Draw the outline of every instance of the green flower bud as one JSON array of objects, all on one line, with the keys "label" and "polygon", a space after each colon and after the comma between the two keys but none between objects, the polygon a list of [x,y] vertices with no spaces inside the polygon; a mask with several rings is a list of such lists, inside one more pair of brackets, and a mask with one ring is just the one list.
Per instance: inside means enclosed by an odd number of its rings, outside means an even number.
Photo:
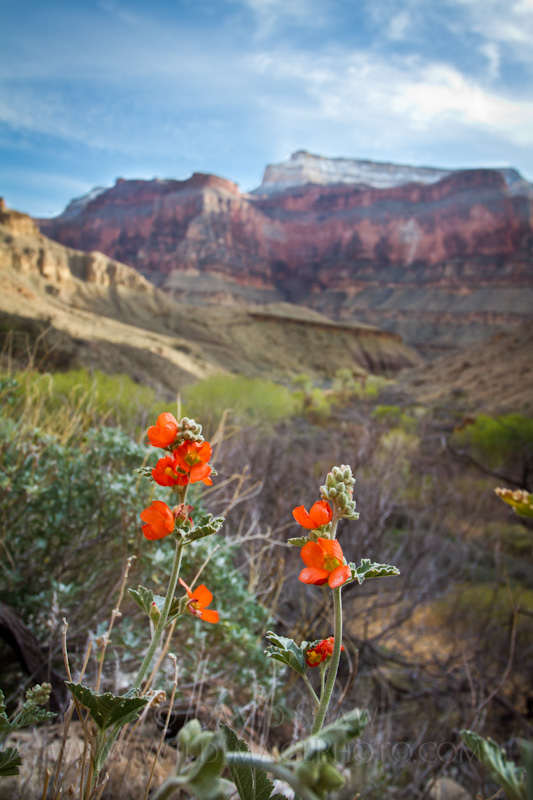
[{"label": "green flower bud", "polygon": [[192,743],[203,733],[201,724],[197,719],[193,719],[184,725],[178,734],[177,739],[179,747],[189,752]]},{"label": "green flower bud", "polygon": [[150,609],[150,614],[149,614],[151,622],[156,626],[161,615],[161,611],[155,602],[152,602]]},{"label": "green flower bud", "polygon": [[316,785],[316,789],[329,791],[338,789],[345,784],[345,779],[336,768],[333,764],[328,763],[320,765],[319,777]]},{"label": "green flower bud", "polygon": [[187,749],[187,754],[193,756],[200,756],[202,752],[212,741],[215,736],[215,733],[210,731],[204,731],[195,739],[191,743]]},{"label": "green flower bud", "polygon": [[301,782],[301,783],[310,788],[314,788],[319,778],[320,770],[320,765],[314,762],[303,761],[298,764],[295,771],[297,777]]},{"label": "green flower bud", "polygon": [[26,700],[37,705],[44,705],[48,702],[52,689],[51,684],[45,682],[41,684],[37,684],[33,687],[28,689],[25,694]]},{"label": "green flower bud", "polygon": [[341,491],[343,492],[340,492],[337,498],[337,504],[339,508],[339,510],[343,511],[346,507],[349,501],[349,499],[348,495],[345,491]]}]

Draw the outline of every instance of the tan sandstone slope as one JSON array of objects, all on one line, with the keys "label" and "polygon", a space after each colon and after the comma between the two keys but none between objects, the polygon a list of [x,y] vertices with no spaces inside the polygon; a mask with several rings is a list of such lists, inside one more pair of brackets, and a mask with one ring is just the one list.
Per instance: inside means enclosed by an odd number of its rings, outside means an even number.
[{"label": "tan sandstone slope", "polygon": [[182,385],[221,370],[284,380],[303,372],[318,378],[331,377],[340,366],[390,375],[405,367],[419,364],[419,357],[396,336],[368,325],[335,323],[320,313],[284,303],[248,308],[205,307],[175,302],[134,270],[97,252],[86,253],[62,246],[42,236],[28,216],[6,209],[3,203],[0,207],[0,311],[4,317],[3,331],[10,327],[28,330],[28,320],[38,320],[53,333],[54,346],[64,357],[55,359],[58,366],[65,367],[88,364],[113,372],[125,371],[140,381],[159,384],[174,392]]}]

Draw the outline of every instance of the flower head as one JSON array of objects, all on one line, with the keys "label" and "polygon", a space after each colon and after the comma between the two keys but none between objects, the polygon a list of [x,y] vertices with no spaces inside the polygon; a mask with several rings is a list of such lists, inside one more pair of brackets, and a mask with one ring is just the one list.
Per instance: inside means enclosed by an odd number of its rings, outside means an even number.
[{"label": "flower head", "polygon": [[212,448],[209,442],[205,441],[201,443],[195,442],[185,441],[178,449],[173,452],[173,468],[181,470],[187,477],[189,483],[194,483],[200,481],[207,485],[212,485],[212,481],[209,477],[211,470],[208,462],[212,454]]},{"label": "flower head", "polygon": [[146,538],[150,540],[155,540],[163,538],[167,536],[173,532],[175,524],[175,519],[171,510],[164,502],[156,500],[140,514],[141,520],[146,523],[143,527],[143,533]]},{"label": "flower head", "polygon": [[207,608],[210,604],[213,598],[212,593],[208,590],[206,586],[202,584],[192,591],[180,577],[179,582],[185,589],[189,598],[188,609],[193,615],[206,621],[212,623],[216,623],[220,620],[218,612]]},{"label": "flower head", "polygon": [[156,466],[152,471],[153,480],[158,484],[164,486],[183,486],[189,483],[188,477],[178,466],[175,458],[170,456],[161,459],[157,462]]},{"label": "flower head", "polygon": [[169,412],[165,412],[158,416],[155,426],[151,426],[147,431],[148,439],[153,446],[162,448],[170,446],[174,443],[178,432],[178,423],[174,416]]},{"label": "flower head", "polygon": [[293,515],[296,521],[303,527],[309,530],[314,530],[323,526],[331,521],[333,513],[329,504],[325,500],[321,500],[314,503],[311,507],[308,513],[303,505],[298,507],[293,510]]},{"label": "flower head", "polygon": [[[332,656],[334,645],[334,637],[329,637],[308,650],[305,655],[306,662],[309,667],[313,667],[317,666]],[[345,651],[343,645],[341,645],[341,651]]]},{"label": "flower head", "polygon": [[302,547],[301,556],[306,566],[301,572],[299,576],[300,581],[307,584],[322,585],[327,582],[330,588],[337,588],[343,585],[351,576],[351,570],[344,562],[343,552],[339,542],[335,539],[318,538],[317,542],[309,542]]}]

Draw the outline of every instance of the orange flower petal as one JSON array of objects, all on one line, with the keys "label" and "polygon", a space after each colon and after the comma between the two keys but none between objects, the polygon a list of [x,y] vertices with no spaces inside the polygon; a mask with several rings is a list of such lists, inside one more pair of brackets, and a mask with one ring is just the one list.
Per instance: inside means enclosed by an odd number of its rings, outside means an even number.
[{"label": "orange flower petal", "polygon": [[315,567],[307,567],[302,570],[299,576],[300,581],[306,584],[322,585],[327,582],[330,574],[328,570]]},{"label": "orange flower petal", "polygon": [[144,535],[147,539],[152,541],[161,539],[166,537],[169,533],[168,531],[159,529],[148,524],[141,527]]},{"label": "orange flower petal", "polygon": [[303,546],[300,553],[306,567],[323,568],[324,556],[322,548],[316,542],[309,542]]},{"label": "orange flower petal", "polygon": [[204,441],[200,446],[197,453],[198,457],[204,462],[208,462],[212,455],[212,447],[208,441]]},{"label": "orange flower petal", "polygon": [[208,477],[208,478],[203,479],[203,481],[202,481],[205,485],[209,486],[213,485],[213,483],[212,479]]},{"label": "orange flower petal", "polygon": [[156,425],[149,428],[147,433],[149,441],[153,446],[160,447],[165,447],[171,445],[175,440],[178,429],[178,423],[174,416],[169,411],[159,415],[157,419]]},{"label": "orange flower petal", "polygon": [[318,538],[317,542],[323,553],[334,557],[342,563],[344,557],[343,552],[338,540],[334,539]]},{"label": "orange flower petal", "polygon": [[202,584],[195,589],[192,594],[191,598],[194,602],[198,602],[200,608],[204,608],[210,605],[212,601],[213,597],[212,593],[208,590],[206,586]]},{"label": "orange flower petal", "polygon": [[307,529],[311,530],[315,527],[313,522],[309,514],[303,506],[296,507],[293,511],[293,516],[296,521],[303,527]]},{"label": "orange flower petal", "polygon": [[332,588],[337,588],[343,585],[347,580],[351,578],[351,570],[347,565],[343,565],[336,568],[329,574],[328,585]]},{"label": "orange flower petal", "polygon": [[202,610],[200,617],[206,622],[215,623],[219,622],[219,612],[209,609],[205,609],[207,610]]},{"label": "orange flower petal", "polygon": [[333,514],[332,509],[326,501],[321,500],[314,503],[309,512],[309,515],[314,524],[315,529],[324,525],[325,525],[331,521]]},{"label": "orange flower petal", "polygon": [[193,483],[201,481],[208,477],[211,472],[211,467],[207,464],[198,464],[190,468],[190,482]]},{"label": "orange flower petal", "polygon": [[184,587],[190,599],[192,599],[193,595],[192,591],[191,590],[188,585],[184,582],[182,578],[180,576],[179,581],[179,583]]}]

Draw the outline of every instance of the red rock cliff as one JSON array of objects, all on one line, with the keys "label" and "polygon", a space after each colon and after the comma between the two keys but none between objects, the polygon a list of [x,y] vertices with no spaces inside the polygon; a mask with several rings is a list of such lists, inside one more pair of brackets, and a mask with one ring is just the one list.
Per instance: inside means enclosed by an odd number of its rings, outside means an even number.
[{"label": "red rock cliff", "polygon": [[97,250],[135,267],[144,275],[179,298],[200,301],[264,302],[286,300],[307,304],[338,318],[363,320],[400,332],[412,345],[444,347],[477,338],[529,316],[533,307],[533,214],[530,193],[511,190],[501,171],[483,169],[454,172],[432,183],[409,183],[381,189],[362,184],[296,185],[279,192],[240,194],[235,184],[215,176],[196,174],[186,181],[119,181],[73,213],[39,223],[44,233],[66,245],[86,250]]}]

